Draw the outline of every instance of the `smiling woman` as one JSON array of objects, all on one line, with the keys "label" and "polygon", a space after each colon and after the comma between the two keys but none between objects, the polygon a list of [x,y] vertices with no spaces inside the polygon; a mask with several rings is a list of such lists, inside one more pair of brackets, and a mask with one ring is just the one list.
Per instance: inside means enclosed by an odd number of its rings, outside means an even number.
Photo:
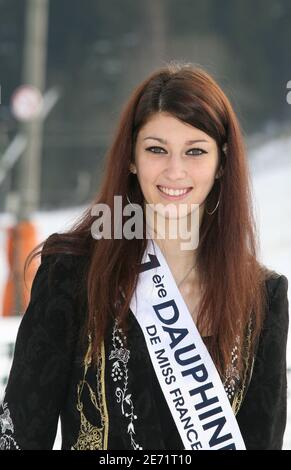
[{"label": "smiling woman", "polygon": [[[67,233],[53,234],[33,251],[28,261],[41,253],[41,263],[33,283],[30,303],[21,323],[17,339],[14,359],[0,415],[0,448],[41,449],[52,448],[59,416],[62,421],[62,449],[150,449],[154,450],[211,449],[281,449],[286,420],[286,344],[288,324],[287,277],[267,269],[259,260],[246,154],[238,120],[227,97],[212,77],[201,68],[175,63],[154,72],[135,89],[122,113],[116,134],[108,152],[104,177],[96,199]],[[145,222],[141,238],[111,237],[95,240],[90,232],[95,220],[92,208],[100,203],[114,214],[114,198],[120,194],[123,203],[138,207]],[[185,249],[182,242],[190,224],[189,233],[198,232],[198,245]],[[171,222],[177,219],[183,230],[172,237]],[[160,238],[160,222],[166,223],[164,237]],[[153,206],[152,218],[147,219],[147,205]],[[175,210],[184,206],[182,214]]]},{"label": "smiling woman", "polygon": [[[165,200],[169,201],[182,200],[188,203],[190,212],[190,204],[199,204],[200,211],[204,209],[205,201],[213,185],[215,178],[219,177],[219,171],[220,158],[216,141],[204,132],[182,121],[167,113],[159,112],[149,119],[138,134],[135,151],[135,163],[130,167],[136,171],[139,183],[147,203],[155,204]],[[149,143],[153,145],[155,141],[162,143],[164,147],[158,146],[147,147]],[[166,138],[152,137],[154,133],[157,135],[170,136]]]}]

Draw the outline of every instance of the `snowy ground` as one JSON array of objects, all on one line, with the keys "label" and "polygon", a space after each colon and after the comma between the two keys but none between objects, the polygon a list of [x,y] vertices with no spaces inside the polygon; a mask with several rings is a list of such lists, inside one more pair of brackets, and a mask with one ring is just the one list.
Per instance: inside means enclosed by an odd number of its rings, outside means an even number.
[{"label": "snowy ground", "polygon": [[[261,244],[261,260],[269,267],[286,276],[291,284],[291,207],[290,203],[291,197],[291,137],[285,139],[275,140],[266,143],[254,152],[251,168],[256,216],[258,221]],[[40,242],[53,232],[66,230],[84,210],[83,206],[72,210],[36,213],[34,218],[39,231]],[[4,378],[8,373],[12,354],[13,340],[17,325],[8,326],[8,322],[4,328],[2,319],[0,323],[0,399],[3,392]],[[7,261],[5,256],[6,228],[13,222],[8,214],[0,214],[0,307],[3,294],[4,283],[7,275]],[[291,449],[291,398],[289,389],[288,410],[288,422],[285,435],[284,448]],[[291,377],[291,335],[289,335],[287,359],[289,372],[289,384]],[[289,287],[288,296],[290,304],[291,287]],[[59,436],[55,446],[59,447]]]}]

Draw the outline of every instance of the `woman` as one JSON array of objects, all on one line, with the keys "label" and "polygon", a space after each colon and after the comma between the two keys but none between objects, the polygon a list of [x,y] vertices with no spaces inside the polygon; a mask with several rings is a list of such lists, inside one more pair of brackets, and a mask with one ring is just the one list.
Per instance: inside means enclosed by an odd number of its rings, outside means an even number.
[{"label": "woman", "polygon": [[[202,69],[176,63],[155,72],[135,90],[123,112],[107,161],[106,171],[97,197],[76,225],[67,233],[50,235],[41,251],[41,262],[33,283],[30,302],[18,332],[13,363],[0,415],[2,448],[33,449],[52,449],[59,416],[62,422],[62,449],[281,449],[286,420],[286,343],[288,324],[287,278],[269,270],[258,261],[254,220],[252,216],[248,168],[239,124],[229,101],[215,81]],[[127,207],[126,215],[120,215],[115,204],[115,196],[121,197],[122,207]],[[101,235],[111,221],[114,225],[114,234]],[[105,218],[95,219],[103,207],[110,209]],[[135,225],[128,226],[129,218],[135,211]],[[133,229],[139,229],[140,236],[129,236]],[[172,230],[175,222],[180,232]]]}]

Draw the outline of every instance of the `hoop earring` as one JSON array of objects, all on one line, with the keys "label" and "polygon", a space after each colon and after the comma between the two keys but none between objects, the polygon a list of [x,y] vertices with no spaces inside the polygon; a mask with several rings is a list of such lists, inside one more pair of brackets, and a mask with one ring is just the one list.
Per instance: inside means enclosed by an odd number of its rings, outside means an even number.
[{"label": "hoop earring", "polygon": [[130,200],[129,199],[127,194],[126,193],[126,198],[129,204],[134,208],[134,207]]},{"label": "hoop earring", "polygon": [[205,210],[208,215],[213,215],[215,211],[216,211],[218,207],[220,202],[221,192],[221,183],[219,178],[220,188],[220,189],[218,201],[214,209],[212,210],[214,211],[209,212],[207,209],[207,207],[205,207]]}]

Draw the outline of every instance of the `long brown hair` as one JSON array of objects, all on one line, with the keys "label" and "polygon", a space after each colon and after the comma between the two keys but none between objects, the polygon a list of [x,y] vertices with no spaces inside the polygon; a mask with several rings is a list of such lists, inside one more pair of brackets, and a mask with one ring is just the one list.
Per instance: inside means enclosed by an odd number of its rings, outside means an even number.
[{"label": "long brown hair", "polygon": [[[216,141],[224,171],[220,181],[215,183],[207,198],[206,203],[209,211],[214,208],[220,193],[220,203],[216,211],[211,215],[204,213],[200,229],[200,237],[197,258],[200,276],[205,287],[201,301],[197,324],[200,331],[206,327],[212,334],[209,351],[219,371],[223,374],[230,361],[232,348],[238,340],[242,351],[246,328],[252,317],[252,347],[255,344],[262,326],[266,298],[264,281],[267,272],[257,259],[258,242],[253,214],[249,173],[241,131],[237,118],[227,97],[212,77],[200,67],[176,62],[165,66],[154,73],[136,88],[123,110],[111,147],[106,155],[105,170],[100,189],[90,206],[69,231],[51,237],[36,247],[30,254],[27,261],[40,254],[64,253],[87,256],[88,261],[85,273],[88,314],[85,330],[91,333],[93,352],[97,354],[111,317],[119,318],[120,324],[126,331],[130,300],[135,290],[141,259],[146,246],[147,239],[94,239],[90,230],[95,219],[91,212],[93,206],[98,203],[108,204],[113,215],[114,195],[122,195],[122,200],[127,204],[126,195],[131,202],[143,205],[143,195],[136,176],[129,172],[129,164],[134,161],[135,144],[138,132],[154,113],[165,112],[205,132]],[[239,359],[241,373],[243,369],[242,355]],[[227,142],[227,154],[222,148]],[[120,287],[126,297],[121,298]],[[36,251],[45,243],[41,251]]]}]

